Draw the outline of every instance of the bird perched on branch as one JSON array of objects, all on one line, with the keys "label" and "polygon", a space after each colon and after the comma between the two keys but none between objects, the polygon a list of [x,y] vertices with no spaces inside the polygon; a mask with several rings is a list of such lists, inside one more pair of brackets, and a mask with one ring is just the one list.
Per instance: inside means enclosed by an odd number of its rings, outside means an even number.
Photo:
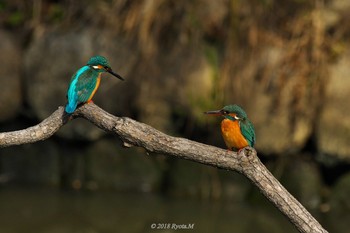
[{"label": "bird perched on branch", "polygon": [[103,72],[107,72],[120,79],[121,80],[125,80],[121,76],[113,72],[109,63],[105,57],[101,56],[95,56],[91,57],[87,64],[79,69],[72,77],[69,86],[67,93],[67,98],[68,102],[65,107],[65,111],[69,114],[73,113],[79,104],[83,104],[91,101],[99,86],[100,85],[101,75]]},{"label": "bird perched on branch", "polygon": [[248,118],[246,113],[240,106],[236,105],[228,105],[220,110],[210,111],[205,112],[205,114],[220,116],[223,116],[224,118],[221,123],[221,130],[224,141],[229,150],[236,150],[234,151],[240,150],[248,146],[253,147],[256,141],[255,134],[254,126]]}]

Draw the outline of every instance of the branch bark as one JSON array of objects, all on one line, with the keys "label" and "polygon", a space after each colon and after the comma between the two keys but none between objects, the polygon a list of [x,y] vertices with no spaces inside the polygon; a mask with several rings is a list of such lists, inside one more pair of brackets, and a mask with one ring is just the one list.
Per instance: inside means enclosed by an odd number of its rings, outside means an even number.
[{"label": "branch bark", "polygon": [[64,111],[64,107],[60,107],[49,117],[37,125],[26,129],[10,132],[0,133],[0,147],[5,147],[35,142],[49,138],[65,124],[74,118],[81,117],[86,119],[100,128],[105,131],[115,134],[123,141],[126,146],[130,145],[142,147],[151,152],[164,154],[193,161],[223,169],[239,172],[248,178],[253,184],[259,188],[260,192],[282,212],[299,231],[305,233],[312,232],[323,233],[327,232],[317,221],[279,182],[267,169],[261,162],[257,156],[257,152],[252,148],[247,148],[238,153],[232,152],[186,139],[167,135],[149,126],[126,117],[116,117],[106,112],[91,102],[82,106],[71,116],[67,116]]}]

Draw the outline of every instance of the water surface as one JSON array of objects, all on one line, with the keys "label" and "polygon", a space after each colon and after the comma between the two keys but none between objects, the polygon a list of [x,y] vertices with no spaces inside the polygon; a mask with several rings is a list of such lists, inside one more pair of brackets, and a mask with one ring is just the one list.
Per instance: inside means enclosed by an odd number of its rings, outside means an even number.
[{"label": "water surface", "polygon": [[14,188],[0,190],[0,233],[103,233],[126,232],[134,233],[147,232],[163,233],[168,232],[199,232],[203,233],[216,232],[243,232],[247,233],[264,232],[272,233],[276,232],[297,232],[291,224],[272,206],[267,208],[250,204],[225,201],[201,200],[194,198],[168,198],[152,194],[109,192],[80,192],[53,190]]}]

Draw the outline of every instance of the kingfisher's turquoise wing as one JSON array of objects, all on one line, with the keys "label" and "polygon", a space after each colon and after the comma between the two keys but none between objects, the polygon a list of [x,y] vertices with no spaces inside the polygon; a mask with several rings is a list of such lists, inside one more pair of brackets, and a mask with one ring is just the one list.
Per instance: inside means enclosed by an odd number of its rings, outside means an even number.
[{"label": "kingfisher's turquoise wing", "polygon": [[96,84],[96,80],[94,80],[92,71],[93,72],[89,66],[85,66],[81,68],[72,76],[70,84],[68,89],[67,94],[68,103],[65,108],[67,113],[73,113],[75,110],[78,104],[86,102],[88,100],[92,93]]},{"label": "kingfisher's turquoise wing", "polygon": [[84,103],[88,101],[96,88],[97,82],[98,73],[96,71],[96,74],[90,69],[88,70],[79,76],[79,79],[76,85],[76,90],[78,98],[78,102],[80,103]]},{"label": "kingfisher's turquoise wing", "polygon": [[78,96],[76,90],[76,83],[77,85],[79,75],[87,68],[85,66],[81,68],[72,76],[67,92],[67,100],[68,102],[65,108],[65,111],[68,113],[73,113],[75,110],[78,104]]},{"label": "kingfisher's turquoise wing", "polygon": [[249,146],[254,147],[256,140],[255,134],[255,130],[253,124],[248,120],[250,119],[246,119],[240,123],[240,128],[243,135],[247,140],[249,144]]}]

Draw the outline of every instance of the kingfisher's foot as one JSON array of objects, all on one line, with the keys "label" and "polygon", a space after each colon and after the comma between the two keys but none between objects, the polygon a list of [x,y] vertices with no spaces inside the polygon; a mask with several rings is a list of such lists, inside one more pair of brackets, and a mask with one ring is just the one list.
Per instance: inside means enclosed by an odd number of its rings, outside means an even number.
[{"label": "kingfisher's foot", "polygon": [[243,150],[243,154],[247,157],[249,157],[254,153],[255,149],[249,146],[242,148],[238,150],[238,154],[240,154]]},{"label": "kingfisher's foot", "polygon": [[87,104],[92,103],[94,103],[93,100],[89,100],[88,102],[87,100]]}]

